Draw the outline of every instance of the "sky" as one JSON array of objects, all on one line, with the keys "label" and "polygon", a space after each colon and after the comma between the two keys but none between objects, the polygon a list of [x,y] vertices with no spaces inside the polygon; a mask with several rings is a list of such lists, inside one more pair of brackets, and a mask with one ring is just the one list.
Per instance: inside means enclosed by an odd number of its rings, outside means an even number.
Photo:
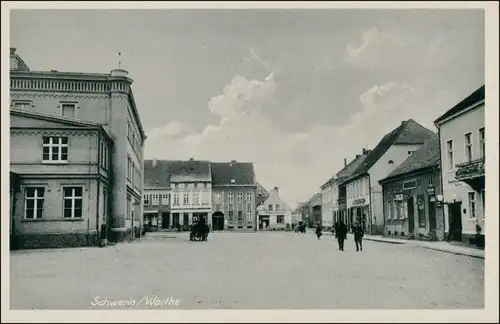
[{"label": "sky", "polygon": [[404,10],[323,9],[322,10],[15,10],[11,12],[10,42],[31,69],[105,73],[118,66],[118,53],[121,52],[121,67],[129,71],[137,107],[146,133],[145,159],[203,159],[207,160],[253,162],[257,181],[267,189],[279,186],[281,197],[292,207],[320,191],[320,186],[343,167],[345,158],[350,161],[365,148],[372,149],[383,136],[409,118],[436,132],[432,121],[485,83],[485,22],[483,9],[418,9]]}]

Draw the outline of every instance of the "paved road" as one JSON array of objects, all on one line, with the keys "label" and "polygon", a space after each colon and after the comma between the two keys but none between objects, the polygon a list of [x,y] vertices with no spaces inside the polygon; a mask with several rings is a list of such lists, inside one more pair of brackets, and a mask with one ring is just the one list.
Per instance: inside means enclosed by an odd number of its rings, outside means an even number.
[{"label": "paved road", "polygon": [[[337,251],[333,237],[326,235],[319,241],[311,232],[301,235],[288,232],[242,233],[221,233],[211,234],[208,242],[189,242],[185,234],[170,238],[163,235],[150,236],[136,242],[119,244],[113,247],[101,248],[11,252],[11,278],[10,295],[11,309],[61,309],[144,308],[147,300],[150,308],[178,308],[269,309],[276,308],[355,309],[482,308],[484,304],[484,260],[423,249],[418,247],[365,241],[364,252],[356,252],[351,235],[343,252]],[[122,300],[122,305],[113,307],[110,303]],[[93,306],[96,302],[107,303],[107,306]],[[150,304],[156,296],[157,306]],[[173,300],[179,300],[178,307]]]}]

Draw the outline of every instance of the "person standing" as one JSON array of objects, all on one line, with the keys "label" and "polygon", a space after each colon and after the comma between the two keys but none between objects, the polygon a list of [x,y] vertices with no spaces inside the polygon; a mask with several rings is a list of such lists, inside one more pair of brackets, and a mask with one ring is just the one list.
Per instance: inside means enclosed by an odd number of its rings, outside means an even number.
[{"label": "person standing", "polygon": [[344,251],[344,242],[346,238],[347,232],[347,227],[343,222],[342,220],[341,220],[338,225],[336,232],[336,236],[338,241],[339,251]]},{"label": "person standing", "polygon": [[364,232],[361,226],[356,222],[353,227],[354,240],[356,245],[356,251],[362,251],[362,240],[364,233]]},{"label": "person standing", "polygon": [[318,239],[320,239],[320,238],[322,235],[322,225],[320,224],[318,224],[316,230],[316,234]]}]

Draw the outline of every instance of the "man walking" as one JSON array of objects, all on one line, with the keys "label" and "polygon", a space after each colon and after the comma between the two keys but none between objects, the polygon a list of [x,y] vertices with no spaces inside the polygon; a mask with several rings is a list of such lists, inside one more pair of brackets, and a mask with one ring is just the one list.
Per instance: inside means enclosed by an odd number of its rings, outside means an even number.
[{"label": "man walking", "polygon": [[337,229],[336,230],[336,235],[338,242],[339,247],[339,251],[344,251],[344,241],[346,238],[347,232],[347,228],[343,221],[341,220],[338,225]]},{"label": "man walking", "polygon": [[356,251],[362,251],[362,239],[364,232],[361,226],[356,222],[353,227],[354,238],[356,246]]}]

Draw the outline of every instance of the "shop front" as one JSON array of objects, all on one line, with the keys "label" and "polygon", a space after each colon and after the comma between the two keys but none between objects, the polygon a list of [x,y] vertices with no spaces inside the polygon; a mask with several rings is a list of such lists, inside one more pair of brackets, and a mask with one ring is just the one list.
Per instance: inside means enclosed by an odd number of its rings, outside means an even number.
[{"label": "shop front", "polygon": [[353,200],[349,209],[346,225],[350,228],[356,223],[360,224],[365,232],[370,232],[372,225],[370,221],[372,219],[369,217],[369,200],[365,198],[358,198]]}]

